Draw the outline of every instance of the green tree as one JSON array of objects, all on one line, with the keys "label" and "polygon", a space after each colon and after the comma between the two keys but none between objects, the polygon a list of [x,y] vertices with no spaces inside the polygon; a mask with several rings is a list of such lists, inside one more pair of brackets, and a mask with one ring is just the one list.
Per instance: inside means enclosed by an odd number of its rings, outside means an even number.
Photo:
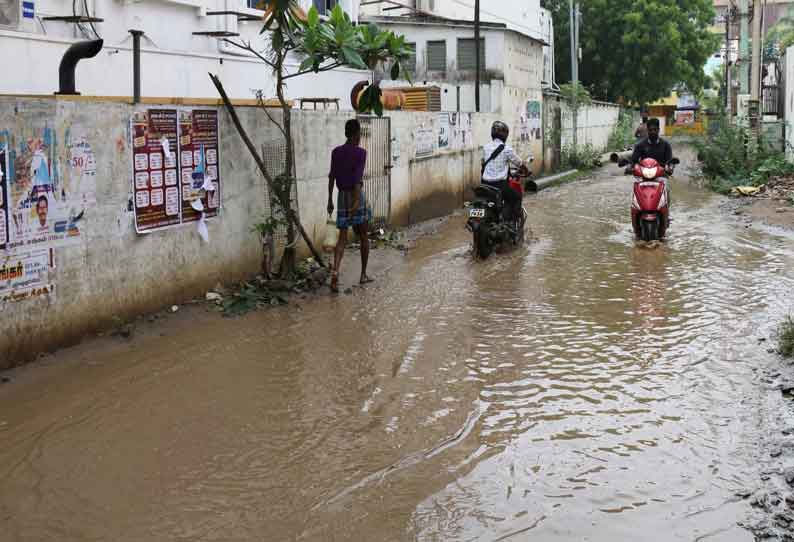
[{"label": "green tree", "polygon": [[[579,73],[581,83],[589,89],[594,98],[613,101],[622,100],[643,105],[665,96],[676,86],[683,85],[695,94],[701,90],[706,80],[703,68],[707,60],[719,47],[719,39],[708,30],[715,15],[711,0],[587,0],[580,2],[582,15],[580,27],[580,44],[582,51]],[[563,82],[571,78],[570,46],[569,0],[544,0],[544,6],[552,12],[555,30],[555,54],[557,75]]]},{"label": "green tree", "polygon": [[[405,38],[389,31],[383,31],[374,25],[354,25],[342,8],[337,4],[327,19],[322,19],[314,7],[306,14],[295,0],[261,0],[259,7],[265,11],[263,25],[260,34],[265,34],[264,44],[258,46],[253,43],[227,39],[226,42],[245,51],[262,61],[274,74],[276,80],[275,91],[283,115],[280,123],[269,112],[260,93],[260,105],[273,123],[277,125],[284,138],[286,151],[283,167],[278,171],[269,171],[262,156],[245,131],[217,75],[210,75],[239,133],[255,160],[275,199],[276,211],[287,226],[287,242],[281,261],[281,275],[287,277],[293,275],[295,268],[295,241],[299,232],[320,264],[324,263],[299,221],[291,200],[295,179],[293,174],[295,161],[290,104],[286,97],[286,83],[292,78],[324,72],[344,66],[374,71],[379,65],[389,64],[392,78],[397,79],[402,71],[402,62],[409,58],[411,51],[405,42]],[[359,101],[359,112],[371,112],[382,115],[381,91],[373,76],[373,81],[365,90]],[[296,55],[303,60],[297,70],[289,71],[287,61],[291,55]],[[274,229],[273,221],[255,227],[261,232]]]}]

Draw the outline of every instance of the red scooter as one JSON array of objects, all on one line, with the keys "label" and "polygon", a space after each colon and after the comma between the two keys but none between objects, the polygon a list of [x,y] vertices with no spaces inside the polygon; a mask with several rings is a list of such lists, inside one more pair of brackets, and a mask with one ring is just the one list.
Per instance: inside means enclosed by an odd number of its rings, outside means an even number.
[{"label": "red scooter", "polygon": [[[633,229],[636,237],[644,241],[662,240],[665,236],[670,224],[670,203],[668,181],[667,176],[672,173],[672,167],[680,163],[677,158],[673,158],[668,165],[668,171],[653,158],[646,158],[624,173],[634,175],[633,195],[631,213]],[[619,160],[618,165],[623,168],[629,164],[629,160]]]}]

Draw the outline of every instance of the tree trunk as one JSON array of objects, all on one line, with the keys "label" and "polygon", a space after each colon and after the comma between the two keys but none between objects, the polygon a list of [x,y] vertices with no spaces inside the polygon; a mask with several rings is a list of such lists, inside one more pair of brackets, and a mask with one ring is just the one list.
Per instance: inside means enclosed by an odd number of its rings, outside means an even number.
[{"label": "tree trunk", "polygon": [[[225,106],[241,138],[251,154],[270,189],[272,193],[278,194],[274,181],[267,169],[262,158],[242,125],[235,108],[228,97],[222,84],[218,77],[210,73],[209,76],[218,91]],[[314,246],[311,240],[302,225],[293,212],[286,213],[286,218],[293,227],[298,230],[306,243],[315,259],[321,267],[327,267],[323,257]]]},{"label": "tree trunk", "polygon": [[281,54],[278,59],[276,72],[277,76],[277,82],[276,86],[277,96],[282,108],[286,148],[283,176],[281,201],[285,216],[293,218],[288,220],[287,229],[287,243],[282,256],[280,274],[282,278],[289,278],[294,274],[296,265],[296,255],[295,244],[296,236],[294,224],[294,212],[292,208],[291,196],[294,180],[294,157],[293,136],[291,128],[291,109],[286,101],[284,93],[283,66],[286,56]]}]

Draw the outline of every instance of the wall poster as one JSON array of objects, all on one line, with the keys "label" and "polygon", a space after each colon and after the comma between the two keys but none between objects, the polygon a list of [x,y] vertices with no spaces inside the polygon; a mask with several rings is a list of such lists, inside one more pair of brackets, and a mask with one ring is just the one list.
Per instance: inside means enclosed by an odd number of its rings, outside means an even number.
[{"label": "wall poster", "polygon": [[450,117],[450,113],[439,113],[439,123],[438,146],[439,149],[447,149],[450,145],[451,126]]},{"label": "wall poster", "polygon": [[0,302],[21,301],[35,297],[53,294],[55,289],[54,285],[49,280],[49,270],[54,267],[53,256],[53,248],[38,248],[30,251],[4,255],[0,255]]},{"label": "wall poster", "polygon": [[436,136],[435,131],[431,128],[420,126],[415,129],[414,134],[416,152],[415,156],[419,158],[433,155],[435,150]]},{"label": "wall poster", "polygon": [[134,113],[132,120],[133,179],[135,220],[136,232],[141,233],[181,223],[179,189],[177,180],[178,172],[176,156],[178,135],[177,111],[166,109],[151,109],[147,111]]},{"label": "wall poster", "polygon": [[137,233],[145,233],[172,226],[193,222],[218,215],[220,208],[219,137],[218,115],[216,110],[206,109],[151,109],[133,114],[132,129],[134,207]]},{"label": "wall poster", "polygon": [[541,101],[527,101],[526,113],[529,135],[530,139],[541,140],[542,138],[542,116]]},{"label": "wall poster", "polygon": [[[182,223],[200,220],[202,211],[196,209],[202,209],[206,219],[218,215],[220,199],[218,116],[216,110],[197,109],[180,111],[180,159],[182,191]],[[200,200],[201,206],[193,202]]]},{"label": "wall poster", "polygon": [[[80,222],[88,205],[95,203],[95,181],[96,165],[90,147],[82,140],[80,150],[82,154],[72,162],[72,156],[57,151],[56,134],[51,128],[35,129],[17,138],[18,148],[14,149],[9,145],[5,146],[4,170],[2,182],[3,202],[0,206],[5,215],[5,249],[9,250],[65,246],[78,243],[80,239]],[[67,130],[67,143],[72,140]],[[78,163],[82,166],[75,168],[73,163]]]},{"label": "wall poster", "polygon": [[8,162],[8,154],[6,144],[0,144],[0,250],[5,250],[8,242],[8,196],[6,186],[6,180],[9,173]]}]

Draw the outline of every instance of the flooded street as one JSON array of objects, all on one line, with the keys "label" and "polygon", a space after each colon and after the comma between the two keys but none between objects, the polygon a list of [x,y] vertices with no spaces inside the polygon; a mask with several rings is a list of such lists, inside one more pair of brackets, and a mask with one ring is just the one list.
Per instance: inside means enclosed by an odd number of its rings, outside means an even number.
[{"label": "flooded street", "polygon": [[0,541],[339,541],[666,540],[751,541],[753,536],[738,525],[752,510],[735,492],[757,486],[763,462],[759,441],[769,429],[768,401],[755,371],[775,358],[758,339],[768,337],[793,304],[794,258],[790,234],[744,227],[719,210],[719,197],[674,179],[671,238],[655,248],[636,244],[628,221],[631,180],[611,171],[526,198],[533,239],[525,248],[473,263],[461,216],[455,217],[367,288],[346,296],[321,298],[232,320],[195,310],[191,318],[160,323],[130,341],[100,338],[13,372],[13,381],[0,387]]}]

